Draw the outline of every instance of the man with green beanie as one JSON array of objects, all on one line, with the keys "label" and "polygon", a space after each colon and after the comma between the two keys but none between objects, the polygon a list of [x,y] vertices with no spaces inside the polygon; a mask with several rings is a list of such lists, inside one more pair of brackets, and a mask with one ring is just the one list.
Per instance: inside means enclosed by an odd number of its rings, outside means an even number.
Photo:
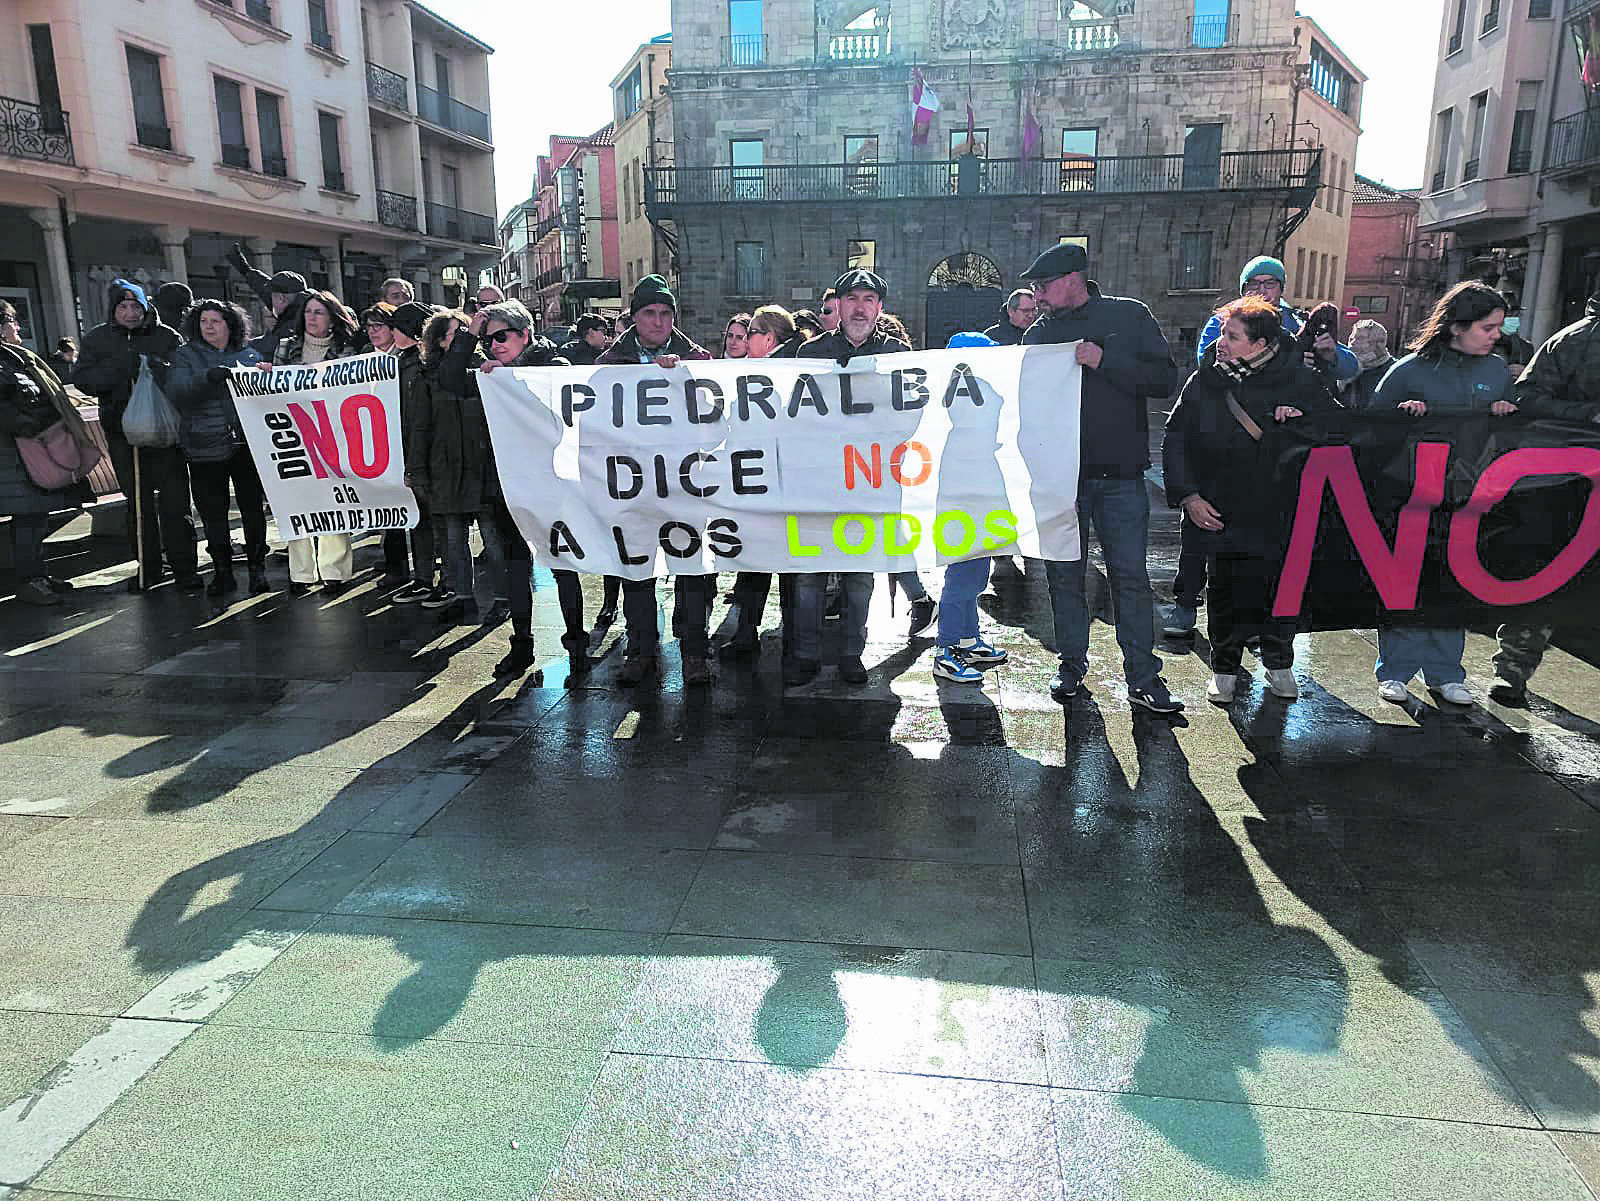
[{"label": "man with green beanie", "polygon": [[[666,279],[654,273],[639,280],[630,297],[631,328],[597,359],[597,365],[640,365],[652,363],[671,370],[683,360],[711,360],[712,354],[675,328],[676,299]],[[673,631],[680,641],[684,684],[704,685],[710,682],[708,655],[710,610],[716,594],[716,575],[676,575]],[[636,686],[655,668],[659,641],[655,580],[623,580],[622,603],[627,634],[625,657],[618,679],[625,686]]]}]

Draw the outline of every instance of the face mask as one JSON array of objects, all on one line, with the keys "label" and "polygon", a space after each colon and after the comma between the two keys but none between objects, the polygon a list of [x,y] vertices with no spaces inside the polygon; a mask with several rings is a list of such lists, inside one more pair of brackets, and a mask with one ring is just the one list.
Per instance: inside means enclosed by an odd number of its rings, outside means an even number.
[{"label": "face mask", "polygon": [[1507,334],[1515,334],[1519,332],[1520,326],[1520,317],[1506,317],[1503,322],[1503,331]]}]

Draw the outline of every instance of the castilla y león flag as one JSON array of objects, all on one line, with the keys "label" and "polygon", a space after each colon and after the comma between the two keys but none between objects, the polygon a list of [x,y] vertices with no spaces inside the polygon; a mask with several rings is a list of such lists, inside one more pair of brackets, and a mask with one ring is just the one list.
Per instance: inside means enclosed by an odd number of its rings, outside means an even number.
[{"label": "castilla y le\u00f3n flag", "polygon": [[940,103],[938,97],[925,82],[920,70],[914,70],[913,103],[913,125],[912,144],[918,146],[927,144],[932,120],[939,110]]}]

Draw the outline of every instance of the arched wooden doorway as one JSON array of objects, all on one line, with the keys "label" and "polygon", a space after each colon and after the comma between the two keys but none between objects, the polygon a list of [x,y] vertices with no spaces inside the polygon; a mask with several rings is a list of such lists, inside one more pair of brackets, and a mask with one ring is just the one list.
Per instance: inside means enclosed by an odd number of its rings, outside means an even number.
[{"label": "arched wooden doorway", "polygon": [[997,322],[1004,297],[1002,274],[994,261],[977,252],[964,251],[947,256],[935,265],[928,278],[925,329],[926,347],[943,348],[952,334],[963,331],[984,329]]}]

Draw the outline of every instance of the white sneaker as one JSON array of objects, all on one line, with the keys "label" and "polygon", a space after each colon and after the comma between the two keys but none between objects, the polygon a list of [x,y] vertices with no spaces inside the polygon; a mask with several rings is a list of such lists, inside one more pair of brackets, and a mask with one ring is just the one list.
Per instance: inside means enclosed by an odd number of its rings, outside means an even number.
[{"label": "white sneaker", "polygon": [[1207,699],[1215,703],[1222,704],[1230,703],[1234,699],[1237,679],[1235,674],[1213,674],[1207,689]]},{"label": "white sneaker", "polygon": [[1450,682],[1436,687],[1430,686],[1430,690],[1445,701],[1457,705],[1470,706],[1476,703],[1476,698],[1469,688],[1462,682]]},{"label": "white sneaker", "polygon": [[1284,699],[1296,699],[1299,695],[1298,683],[1291,668],[1268,669],[1266,673],[1269,689],[1274,696]]},{"label": "white sneaker", "polygon": [[1398,704],[1406,704],[1410,698],[1409,690],[1405,681],[1391,680],[1384,680],[1379,683],[1378,692],[1380,698],[1388,702]]}]

